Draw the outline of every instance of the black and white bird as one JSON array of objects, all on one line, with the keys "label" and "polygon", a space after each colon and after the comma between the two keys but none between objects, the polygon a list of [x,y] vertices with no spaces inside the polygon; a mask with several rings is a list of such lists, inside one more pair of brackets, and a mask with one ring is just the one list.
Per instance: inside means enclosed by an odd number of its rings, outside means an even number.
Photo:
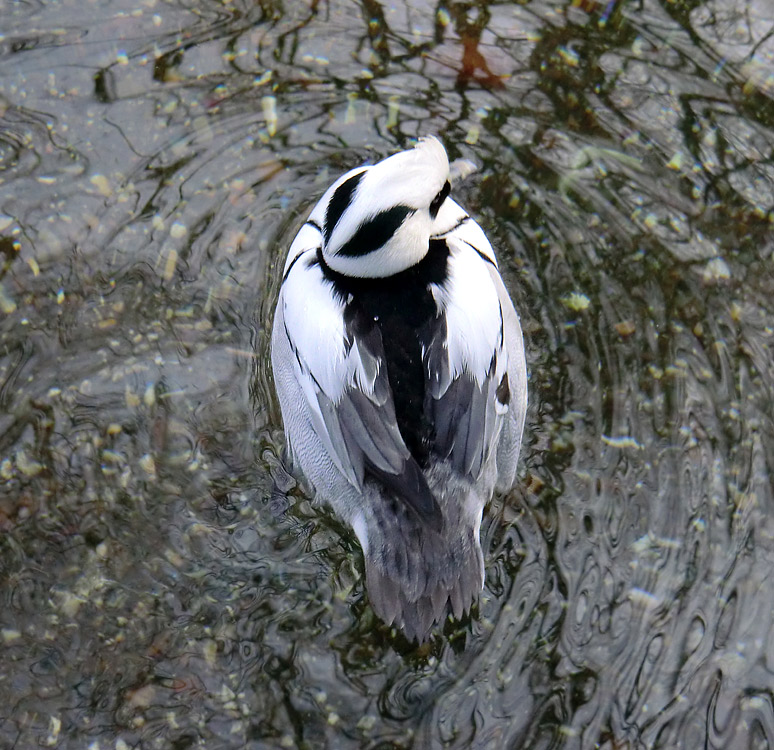
[{"label": "black and white bird", "polygon": [[495,490],[508,491],[514,484],[527,404],[525,352],[519,319],[501,278],[494,252],[482,229],[450,196],[450,167],[445,149],[435,137],[426,137],[410,149],[344,174],[327,190],[292,243],[285,265],[272,334],[272,366],[284,422],[289,461],[303,473],[320,498],[354,530],[364,553],[367,592],[373,609],[386,623],[402,628],[408,638],[423,641],[448,612],[460,619],[484,587],[484,567],[479,535],[483,509]]}]

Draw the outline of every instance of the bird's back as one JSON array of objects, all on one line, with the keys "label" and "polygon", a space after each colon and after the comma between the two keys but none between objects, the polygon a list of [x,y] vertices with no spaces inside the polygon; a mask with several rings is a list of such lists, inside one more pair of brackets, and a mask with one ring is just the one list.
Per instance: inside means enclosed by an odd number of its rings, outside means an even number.
[{"label": "bird's back", "polygon": [[[326,193],[291,247],[277,307],[272,340],[272,361],[290,455],[319,495],[354,530],[364,551],[367,590],[373,607],[382,619],[421,641],[448,610],[458,618],[470,607],[483,586],[484,572],[479,532],[483,509],[495,489],[508,490],[513,485],[526,407],[526,372],[520,323],[501,279],[491,246],[478,225],[449,197],[448,164],[439,143],[431,140],[376,165],[344,175]],[[409,164],[411,168],[410,191],[395,190]],[[434,175],[423,183],[422,168]],[[382,182],[390,191],[380,196]]]}]

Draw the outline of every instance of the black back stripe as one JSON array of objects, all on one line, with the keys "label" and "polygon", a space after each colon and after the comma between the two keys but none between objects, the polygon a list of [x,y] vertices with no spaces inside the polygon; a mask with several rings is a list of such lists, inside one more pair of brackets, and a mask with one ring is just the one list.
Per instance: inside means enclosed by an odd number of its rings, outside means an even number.
[{"label": "black back stripe", "polygon": [[350,239],[336,254],[341,256],[354,257],[366,255],[380,248],[389,241],[405,220],[414,211],[409,206],[399,205],[393,207],[386,211],[381,212],[361,225]]},{"label": "black back stripe", "polygon": [[365,170],[349,178],[338,187],[334,193],[326,209],[324,235],[326,246],[329,241],[335,227],[343,214],[350,205],[352,201],[353,195],[364,175]]}]

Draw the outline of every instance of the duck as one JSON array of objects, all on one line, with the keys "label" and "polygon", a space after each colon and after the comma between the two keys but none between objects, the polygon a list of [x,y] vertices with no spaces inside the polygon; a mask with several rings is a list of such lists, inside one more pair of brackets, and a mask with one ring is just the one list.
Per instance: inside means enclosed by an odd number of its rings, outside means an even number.
[{"label": "duck", "polygon": [[527,405],[527,370],[521,322],[501,277],[495,253],[481,226],[450,196],[452,171],[445,148],[435,136],[425,136],[408,149],[343,174],[323,194],[292,241],[286,258],[272,327],[271,356],[273,375],[284,426],[286,464],[353,532],[363,552],[366,592],[372,609],[385,624],[402,632],[408,640],[423,643],[449,617],[462,620],[483,590],[485,576],[480,534],[483,512],[495,492],[506,493],[515,486]]}]

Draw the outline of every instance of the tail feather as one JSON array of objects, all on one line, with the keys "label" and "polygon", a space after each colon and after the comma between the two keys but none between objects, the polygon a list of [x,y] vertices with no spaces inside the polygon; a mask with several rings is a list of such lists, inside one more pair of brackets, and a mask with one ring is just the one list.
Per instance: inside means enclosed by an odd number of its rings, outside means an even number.
[{"label": "tail feather", "polygon": [[465,611],[466,607],[463,597],[463,593],[458,581],[457,584],[451,589],[449,597],[453,614],[456,619],[461,618]]},{"label": "tail feather", "polygon": [[431,592],[429,594],[433,610],[435,612],[441,613],[445,607],[448,597],[445,588],[441,587],[438,587]]},{"label": "tail feather", "polygon": [[367,526],[368,544],[364,545],[367,589],[372,607],[382,620],[403,630],[408,639],[422,642],[427,639],[433,626],[443,620],[449,611],[458,620],[468,611],[483,587],[484,577],[483,557],[479,541],[479,526],[484,503],[472,483],[459,477],[445,463],[428,471],[428,478],[444,518],[440,532],[431,528],[403,505],[384,498],[372,508]]},{"label": "tail feather", "polygon": [[[391,625],[403,615],[397,583],[386,576],[381,576],[367,565],[366,570],[366,578],[369,583],[369,598],[373,608],[386,624]],[[370,584],[372,580],[379,582],[372,588]]]}]

